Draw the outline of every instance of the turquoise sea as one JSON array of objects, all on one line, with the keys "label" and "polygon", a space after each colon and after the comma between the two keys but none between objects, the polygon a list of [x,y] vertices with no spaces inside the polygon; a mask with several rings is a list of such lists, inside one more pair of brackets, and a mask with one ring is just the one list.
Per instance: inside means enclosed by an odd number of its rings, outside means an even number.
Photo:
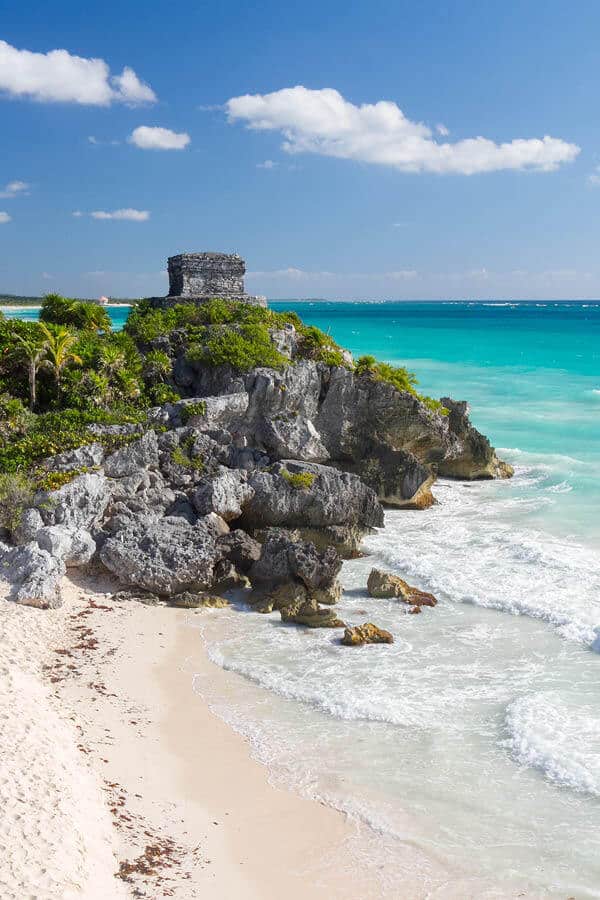
[{"label": "turquoise sea", "polygon": [[[433,491],[440,503],[425,512],[387,511],[385,528],[366,538],[367,557],[344,563],[340,617],[349,622],[373,621],[395,633],[392,647],[341,648],[332,634],[282,625],[278,616],[235,610],[215,611],[194,619],[213,661],[229,672],[229,696],[211,696],[209,684],[195,683],[218,713],[245,734],[273,776],[350,813],[363,828],[345,863],[350,867],[363,861],[377,867],[375,896],[395,898],[600,898],[600,303],[411,303],[273,302],[276,309],[293,309],[358,354],[369,353],[415,370],[424,393],[470,401],[472,419],[517,471],[513,480],[481,483],[438,482]],[[392,570],[439,597],[437,608],[409,617],[394,602],[368,599],[364,586],[372,565]],[[416,871],[423,892],[402,888]]]}]

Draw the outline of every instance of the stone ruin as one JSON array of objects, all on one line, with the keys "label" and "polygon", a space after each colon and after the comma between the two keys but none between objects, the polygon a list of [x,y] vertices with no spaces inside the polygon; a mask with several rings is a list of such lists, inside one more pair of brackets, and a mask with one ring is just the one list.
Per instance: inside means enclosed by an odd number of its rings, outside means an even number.
[{"label": "stone ruin", "polygon": [[229,254],[213,252],[199,252],[195,253],[184,253],[168,258],[169,293],[166,297],[156,298],[149,298],[155,306],[165,307],[180,303],[202,303],[215,297],[247,303],[252,305],[267,306],[265,297],[246,295],[244,288],[245,262],[238,254]]}]

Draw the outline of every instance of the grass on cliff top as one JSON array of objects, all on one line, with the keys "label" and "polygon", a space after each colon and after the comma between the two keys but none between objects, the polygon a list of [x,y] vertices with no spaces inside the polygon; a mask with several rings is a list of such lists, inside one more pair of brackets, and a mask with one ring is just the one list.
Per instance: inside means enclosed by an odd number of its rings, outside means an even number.
[{"label": "grass on cliff top", "polygon": [[392,365],[377,361],[373,355],[364,355],[357,360],[354,373],[358,376],[367,376],[379,381],[390,384],[398,390],[412,394],[419,400],[431,411],[446,416],[448,415],[448,410],[437,400],[428,396],[419,394],[416,389],[418,382],[416,375],[408,371],[405,367]]},{"label": "grass on cliff top", "polygon": [[[125,330],[138,344],[146,345],[177,329],[185,329],[188,340],[193,346],[189,358],[210,365],[229,365],[242,371],[258,366],[280,368],[288,362],[287,358],[275,349],[269,331],[282,329],[291,324],[297,331],[299,357],[323,362],[329,365],[346,365],[342,350],[331,337],[315,327],[305,325],[295,312],[276,312],[267,308],[216,298],[200,305],[183,303],[164,309],[157,309],[141,300],[129,315]],[[220,331],[208,326],[235,326]]]}]

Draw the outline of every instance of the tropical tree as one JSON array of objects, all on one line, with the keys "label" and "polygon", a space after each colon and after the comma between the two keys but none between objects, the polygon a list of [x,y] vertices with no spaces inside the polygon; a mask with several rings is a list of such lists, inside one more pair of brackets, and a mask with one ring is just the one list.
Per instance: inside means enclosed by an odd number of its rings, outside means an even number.
[{"label": "tropical tree", "polygon": [[46,342],[46,350],[43,365],[51,370],[56,384],[58,399],[61,395],[61,382],[63,370],[69,363],[82,364],[81,357],[74,352],[73,347],[77,340],[76,335],[64,326],[55,326],[52,330],[44,323],[39,323]]},{"label": "tropical tree", "polygon": [[64,297],[58,294],[47,294],[43,300],[40,315],[40,321],[49,323],[77,328],[86,331],[102,331],[107,333],[111,331],[112,325],[110,318],[106,310],[99,305],[89,301],[81,301]]},{"label": "tropical tree", "polygon": [[13,338],[16,342],[19,355],[26,360],[28,367],[28,375],[30,399],[30,404],[31,410],[35,408],[37,400],[37,377],[39,369],[44,363],[48,346],[47,339],[39,335],[22,335],[14,332]]}]

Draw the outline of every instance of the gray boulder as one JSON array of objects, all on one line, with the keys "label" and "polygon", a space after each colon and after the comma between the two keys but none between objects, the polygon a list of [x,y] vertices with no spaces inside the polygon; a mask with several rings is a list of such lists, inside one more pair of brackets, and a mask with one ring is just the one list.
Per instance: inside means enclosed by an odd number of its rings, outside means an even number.
[{"label": "gray boulder", "polygon": [[97,442],[94,442],[89,444],[45,459],[41,464],[44,469],[51,471],[58,471],[63,472],[87,468],[92,468],[101,465],[104,457],[104,450],[101,444]]},{"label": "gray boulder", "polygon": [[35,496],[35,505],[45,525],[61,525],[70,530],[84,529],[89,531],[101,521],[110,499],[110,484],[102,473],[87,473],[77,477],[57,490],[49,492],[38,492]]},{"label": "gray boulder", "polygon": [[218,547],[224,558],[228,560],[241,572],[245,573],[249,571],[252,565],[260,559],[261,553],[261,544],[241,529],[236,529],[223,537],[219,538]]},{"label": "gray boulder", "polygon": [[23,545],[35,540],[37,532],[44,526],[44,522],[39,511],[36,508],[32,507],[24,510],[21,515],[19,523],[12,533],[12,539],[15,545]]},{"label": "gray boulder", "polygon": [[[364,529],[383,525],[383,511],[373,490],[363,483],[356,475],[325,466],[289,460],[284,460],[273,466],[271,472],[256,472],[251,475],[250,484],[255,493],[244,508],[243,527],[262,528],[270,526],[297,527],[325,527],[333,525],[360,525]],[[307,483],[303,486],[293,479],[298,475],[307,475]]]},{"label": "gray boulder", "polygon": [[58,560],[62,561],[68,567],[77,567],[85,565],[90,562],[96,551],[96,545],[90,533],[83,529],[72,531],[59,525],[42,527],[36,534],[36,541],[39,547]]},{"label": "gray boulder", "polygon": [[342,563],[341,559],[333,548],[328,548],[324,551],[317,551],[313,544],[306,542],[295,543],[290,541],[285,535],[278,536],[274,534],[262,546],[260,559],[252,565],[249,571],[249,577],[253,585],[274,587],[290,582],[301,582],[309,592],[334,587]]},{"label": "gray boulder", "polygon": [[147,432],[139,439],[126,445],[113,453],[105,460],[104,467],[105,474],[112,478],[121,478],[131,475],[144,468],[158,468],[158,445],[156,433],[152,430]]},{"label": "gray boulder", "polygon": [[218,474],[214,477],[201,483],[191,496],[192,503],[198,514],[202,516],[214,511],[226,521],[231,521],[240,517],[244,506],[254,495],[254,490],[248,483],[247,472],[220,467]]},{"label": "gray boulder", "polygon": [[310,462],[323,462],[329,458],[329,454],[311,420],[301,417],[282,416],[275,418],[264,418],[257,426],[255,432],[255,438],[274,459],[283,459],[290,458]]},{"label": "gray boulder", "polygon": [[155,522],[148,522],[132,520],[127,528],[107,538],[100,552],[100,558],[104,565],[117,576],[123,584],[143,588],[161,595],[169,595],[188,590],[194,591],[206,589],[212,584],[214,566],[219,556],[216,550],[216,542],[210,526],[202,519],[192,526],[181,517],[167,517]]},{"label": "gray boulder", "polygon": [[36,543],[32,542],[20,547],[10,547],[0,544],[0,560],[3,578],[12,585],[9,598],[21,604],[45,609],[59,607],[62,603],[60,583],[65,571],[65,563],[42,549]]}]

